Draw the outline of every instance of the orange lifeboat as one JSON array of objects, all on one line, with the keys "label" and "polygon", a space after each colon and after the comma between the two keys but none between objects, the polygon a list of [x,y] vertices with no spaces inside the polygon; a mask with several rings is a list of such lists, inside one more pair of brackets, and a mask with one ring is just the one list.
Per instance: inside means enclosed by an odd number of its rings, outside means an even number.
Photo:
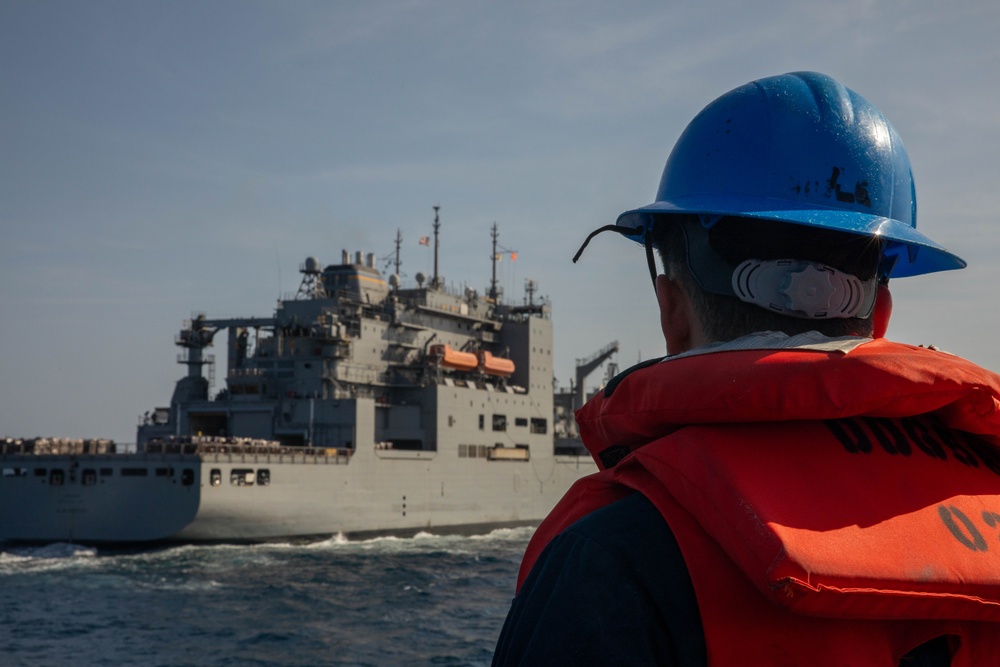
[{"label": "orange lifeboat", "polygon": [[430,351],[431,355],[439,360],[440,365],[446,368],[464,371],[471,371],[476,369],[480,363],[476,355],[472,353],[462,352],[451,347],[445,344],[437,344],[430,347]]},{"label": "orange lifeboat", "polygon": [[509,359],[495,356],[489,352],[480,350],[475,354],[478,358],[480,369],[487,374],[496,375],[504,377],[510,376],[515,371],[515,365],[513,361]]}]

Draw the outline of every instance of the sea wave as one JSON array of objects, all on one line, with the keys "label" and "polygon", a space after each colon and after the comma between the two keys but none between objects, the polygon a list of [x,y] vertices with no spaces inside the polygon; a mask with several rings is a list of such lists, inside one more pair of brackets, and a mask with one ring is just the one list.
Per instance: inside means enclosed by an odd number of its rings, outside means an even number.
[{"label": "sea wave", "polygon": [[518,562],[533,529],[499,529],[479,536],[436,535],[429,531],[409,537],[346,538],[342,534],[312,542],[247,545],[180,545],[125,551],[61,544],[29,547],[0,544],[0,649],[7,664],[112,664],[131,667],[151,664],[184,664],[196,667],[224,664],[304,665],[309,664],[487,665],[510,603]]},{"label": "sea wave", "polygon": [[36,571],[78,566],[92,561],[99,554],[96,548],[68,543],[54,543],[37,546],[23,546],[0,543],[0,573],[13,570],[31,570]]}]

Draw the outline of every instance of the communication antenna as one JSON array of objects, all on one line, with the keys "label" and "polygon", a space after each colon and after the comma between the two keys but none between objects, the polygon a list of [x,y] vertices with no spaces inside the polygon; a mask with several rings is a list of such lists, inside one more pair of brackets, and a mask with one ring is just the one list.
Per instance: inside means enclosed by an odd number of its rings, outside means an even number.
[{"label": "communication antenna", "polygon": [[397,234],[395,244],[394,274],[400,275],[401,259],[401,249],[402,239],[401,230],[397,227]]},{"label": "communication antenna", "polygon": [[439,227],[440,229],[439,213],[440,205],[435,205],[433,208],[435,212],[435,216],[433,228],[434,230],[434,272],[431,284],[432,287],[436,289],[441,286],[441,281],[438,268],[439,244]]},{"label": "communication antenna", "polygon": [[537,289],[537,282],[533,279],[525,279],[525,291],[526,295],[527,305],[532,306],[534,305],[533,297]]},{"label": "communication antenna", "polygon": [[281,272],[280,257],[276,245],[274,248],[276,260],[278,280],[278,287],[277,300],[280,302],[282,294],[282,285]]},{"label": "communication antenna", "polygon": [[500,260],[502,255],[506,254],[510,255],[512,260],[516,262],[517,256],[517,251],[508,249],[497,244],[498,234],[497,222],[494,222],[491,228],[492,246],[492,253],[491,257],[492,267],[492,275],[488,297],[496,303],[499,297],[500,291],[497,286],[497,279],[496,272],[497,264]]},{"label": "communication antenna", "polygon": [[394,270],[393,273],[398,276],[400,275],[401,259],[401,252],[402,238],[401,231],[398,227],[395,242],[395,248],[394,252],[380,259],[380,261],[385,262],[386,270],[390,266],[394,266]]}]

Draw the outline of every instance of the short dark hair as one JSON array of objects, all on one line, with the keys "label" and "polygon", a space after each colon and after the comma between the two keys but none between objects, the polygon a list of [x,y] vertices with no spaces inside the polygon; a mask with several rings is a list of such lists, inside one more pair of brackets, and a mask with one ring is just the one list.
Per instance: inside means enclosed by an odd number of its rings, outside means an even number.
[{"label": "short dark hair", "polygon": [[[881,256],[881,242],[876,238],[781,222],[724,216],[709,231],[709,242],[713,250],[733,266],[747,259],[771,260],[792,259],[812,261],[831,266],[866,281],[875,276]],[[813,330],[834,337],[848,335],[872,336],[873,318],[806,319],[787,316],[740,300],[735,297],[706,292],[699,286],[688,265],[684,234],[675,216],[659,216],[653,230],[653,245],[659,252],[668,276],[679,280],[691,298],[695,314],[699,319],[707,336],[713,341],[728,341],[757,331],[778,331],[793,335]]]}]

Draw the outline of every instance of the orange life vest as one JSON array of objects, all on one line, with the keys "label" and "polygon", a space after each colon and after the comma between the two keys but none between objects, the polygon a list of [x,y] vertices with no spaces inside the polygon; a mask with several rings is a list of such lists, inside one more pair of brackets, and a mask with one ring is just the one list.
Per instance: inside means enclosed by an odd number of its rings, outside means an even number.
[{"label": "orange life vest", "polygon": [[538,529],[522,562],[519,586],[547,542],[583,515],[637,490],[657,506],[679,542],[698,598],[710,664],[747,664],[790,665],[894,665],[911,649],[939,635],[952,635],[953,665],[1000,665],[1000,376],[951,355],[879,339],[844,354],[803,350],[721,352],[672,360],[635,371],[576,413],[581,432],[602,471],[577,482]]}]

